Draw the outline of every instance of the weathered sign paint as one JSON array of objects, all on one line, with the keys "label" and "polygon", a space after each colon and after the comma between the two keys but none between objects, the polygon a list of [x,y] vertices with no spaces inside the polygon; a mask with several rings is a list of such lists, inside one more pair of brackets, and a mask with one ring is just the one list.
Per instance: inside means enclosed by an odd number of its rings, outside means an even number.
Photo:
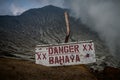
[{"label": "weathered sign paint", "polygon": [[70,65],[85,64],[96,62],[95,55],[94,43],[91,41],[81,41],[83,42],[67,43],[62,44],[48,45],[37,45],[35,51],[36,52],[35,56],[36,64],[39,64],[47,66],[61,66]]}]

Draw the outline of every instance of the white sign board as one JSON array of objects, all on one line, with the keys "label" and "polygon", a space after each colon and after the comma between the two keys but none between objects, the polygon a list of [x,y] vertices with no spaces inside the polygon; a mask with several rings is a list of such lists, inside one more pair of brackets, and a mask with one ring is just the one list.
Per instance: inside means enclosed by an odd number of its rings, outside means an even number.
[{"label": "white sign board", "polygon": [[61,44],[55,45],[37,45],[37,46],[35,50],[36,54],[35,55],[36,64],[39,64],[47,66],[57,66],[70,65],[85,64],[96,62],[95,56],[94,43],[91,41],[82,41],[84,42],[68,43]]}]

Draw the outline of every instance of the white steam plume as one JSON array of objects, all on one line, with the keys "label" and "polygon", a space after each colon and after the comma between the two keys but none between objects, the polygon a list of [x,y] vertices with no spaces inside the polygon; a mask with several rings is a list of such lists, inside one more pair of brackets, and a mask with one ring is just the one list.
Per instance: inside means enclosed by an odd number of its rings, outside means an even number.
[{"label": "white steam plume", "polygon": [[16,4],[11,4],[11,8],[10,9],[13,15],[19,15],[25,11],[26,10],[22,8],[15,5]]},{"label": "white steam plume", "polygon": [[101,39],[105,40],[106,43],[110,50],[110,51],[114,56],[119,55],[118,53],[120,53],[120,49],[119,51],[120,45],[120,1],[118,0],[71,0],[68,2],[66,2],[67,6],[71,9],[73,16],[77,18],[80,18],[82,22],[86,24],[92,29],[98,32],[100,37],[101,37]]}]

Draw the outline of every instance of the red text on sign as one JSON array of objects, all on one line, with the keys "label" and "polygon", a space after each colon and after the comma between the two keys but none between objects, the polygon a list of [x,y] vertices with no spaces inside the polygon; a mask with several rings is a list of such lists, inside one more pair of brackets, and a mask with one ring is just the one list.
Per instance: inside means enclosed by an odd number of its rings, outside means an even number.
[{"label": "red text on sign", "polygon": [[79,51],[79,45],[68,45],[64,46],[60,46],[50,47],[48,50],[48,54],[50,55],[57,54],[61,54],[72,53],[70,52],[74,53],[78,53]]},{"label": "red text on sign", "polygon": [[36,52],[37,58],[37,60],[42,60],[40,59],[46,60],[47,58],[46,57],[46,53],[42,53],[38,52],[37,54]]},{"label": "red text on sign", "polygon": [[58,64],[67,63],[76,62],[80,62],[80,59],[79,55],[73,55],[69,56],[65,55],[67,56],[60,56],[52,57],[54,56],[49,57],[49,64]]},{"label": "red text on sign", "polygon": [[93,44],[83,44],[83,51],[88,51],[93,50],[92,45]]}]

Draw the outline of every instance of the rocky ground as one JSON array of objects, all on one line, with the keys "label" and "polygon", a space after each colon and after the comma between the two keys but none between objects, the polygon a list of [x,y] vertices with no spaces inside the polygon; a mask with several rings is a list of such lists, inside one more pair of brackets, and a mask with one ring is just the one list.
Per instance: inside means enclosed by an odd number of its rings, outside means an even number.
[{"label": "rocky ground", "polygon": [[38,65],[33,62],[28,61],[24,60],[13,59],[5,58],[0,58],[0,80],[97,80],[95,76],[94,75],[90,73],[90,71],[85,65],[73,66],[55,67],[47,67],[40,65]]},{"label": "rocky ground", "polygon": [[35,64],[33,61],[22,60],[18,59],[4,58],[0,58],[0,80],[120,80],[120,69],[111,67],[107,67],[102,71],[93,70],[92,68],[89,68],[85,65],[70,66],[56,67],[47,67],[40,65]]}]

